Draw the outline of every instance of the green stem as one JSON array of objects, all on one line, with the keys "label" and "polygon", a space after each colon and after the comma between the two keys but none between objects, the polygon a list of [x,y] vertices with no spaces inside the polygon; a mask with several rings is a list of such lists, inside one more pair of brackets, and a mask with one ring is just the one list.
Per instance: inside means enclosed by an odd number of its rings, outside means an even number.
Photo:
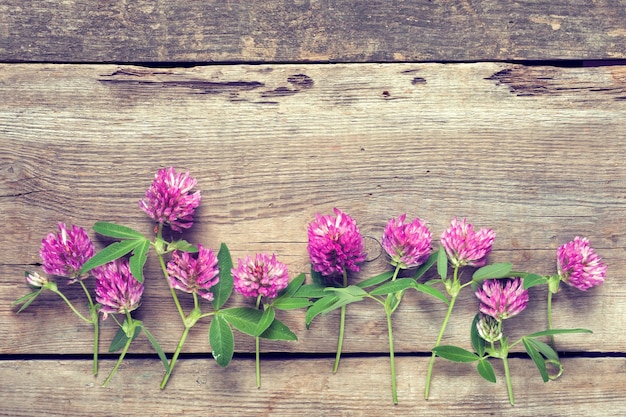
[{"label": "green stem", "polygon": [[[552,315],[552,298],[553,294],[552,291],[548,290],[547,308],[548,330],[552,330],[553,328]],[[551,334],[549,337],[550,344],[553,349],[558,356],[558,353],[556,349],[556,345],[554,335]]]},{"label": "green stem", "polygon": [[180,303],[176,293],[174,289],[171,285],[169,279],[169,275],[167,272],[167,268],[162,254],[158,252],[158,259],[169,289],[177,309],[182,320],[184,322],[186,317]]},{"label": "green stem", "polygon": [[257,388],[261,388],[261,384],[260,363],[260,339],[257,335],[257,337],[255,337],[256,351],[256,380]]},{"label": "green stem", "polygon": [[514,405],[514,399],[512,387],[508,362],[508,358],[506,356],[502,358],[503,362],[507,387],[509,399],[511,405]]},{"label": "green stem", "polygon": [[[457,297],[453,296],[450,301],[450,303],[445,317],[441,328],[436,341],[435,347],[439,346],[443,336]],[[427,374],[425,390],[425,399],[427,400],[429,396],[429,392],[432,374],[434,364],[436,356],[436,352],[433,352],[430,359]]]},{"label": "green stem", "polygon": [[[337,372],[341,356],[345,327],[346,305],[341,306],[340,321],[340,325],[338,343],[335,361],[333,368],[333,373]],[[344,267],[343,274],[343,286],[347,288],[347,271]]]},{"label": "green stem", "polygon": [[182,334],[176,349],[171,360],[168,368],[161,382],[160,389],[164,389],[170,377],[175,365],[190,330],[192,326],[186,326]]},{"label": "green stem", "polygon": [[94,328],[93,369],[94,376],[97,376],[98,372],[98,363],[99,341],[99,316],[98,312],[88,291],[83,281],[79,281],[81,286],[86,294],[89,304],[89,309],[91,318]]},{"label": "green stem", "polygon": [[[256,380],[257,388],[261,388],[261,384],[260,361],[260,337],[256,336],[255,339],[255,358]],[[260,293],[256,301],[256,308],[259,309],[261,302],[261,297]]]},{"label": "green stem", "polygon": [[396,373],[395,366],[395,359],[393,337],[392,322],[391,318],[392,312],[386,309],[387,322],[389,341],[390,367],[391,366],[392,392],[392,396],[393,402],[396,406],[398,404],[397,391]]},{"label": "green stem", "polygon": [[[451,298],[446,315],[442,324],[440,331],[436,340],[435,347],[439,346],[442,339],[453,309],[457,297],[460,292],[460,286],[458,286],[458,267],[455,267],[454,269],[452,285],[451,288],[457,288],[459,289],[451,294]],[[425,388],[425,393],[424,395],[426,400],[428,400],[433,368],[436,356],[436,352],[433,352],[430,359],[427,374]]]},{"label": "green stem", "polygon": [[127,340],[125,345],[121,353],[119,358],[111,372],[103,384],[103,387],[106,387],[110,381],[117,371],[123,360],[128,350],[133,339],[134,334],[135,330],[135,324],[130,316],[130,312],[127,312],[127,319],[129,324],[129,328],[127,334]]},{"label": "green stem", "polygon": [[61,297],[71,309],[79,318],[88,323],[92,324],[92,320],[87,318],[80,313],[72,304],[63,293],[58,290],[52,289],[50,290],[52,291]]}]

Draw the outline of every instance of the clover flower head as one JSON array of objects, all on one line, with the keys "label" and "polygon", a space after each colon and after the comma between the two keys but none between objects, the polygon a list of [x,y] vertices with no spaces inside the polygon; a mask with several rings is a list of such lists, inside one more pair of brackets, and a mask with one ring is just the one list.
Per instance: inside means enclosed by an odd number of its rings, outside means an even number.
[{"label": "clover flower head", "polygon": [[405,222],[406,218],[406,214],[402,214],[398,219],[391,219],[385,227],[382,239],[382,246],[391,259],[390,264],[404,268],[411,268],[419,266],[426,261],[431,251],[432,235],[425,222],[417,218],[409,223]]},{"label": "clover flower head", "polygon": [[189,293],[196,293],[206,300],[213,301],[213,294],[210,289],[219,282],[219,275],[218,260],[212,249],[198,245],[198,251],[196,259],[189,252],[174,251],[171,259],[166,266],[170,284],[174,288]]},{"label": "clover flower head", "polygon": [[96,286],[95,290],[97,302],[102,305],[99,311],[102,312],[105,320],[109,313],[117,313],[124,314],[133,311],[139,307],[142,294],[144,289],[144,285],[135,279],[132,275],[130,271],[128,260],[122,259],[118,259],[104,265],[94,268],[93,272],[96,279]]},{"label": "clover flower head", "polygon": [[41,288],[45,286],[49,281],[47,277],[43,276],[36,272],[26,272],[25,276],[26,281],[28,285],[34,288]]},{"label": "clover flower head", "polygon": [[481,314],[480,318],[476,324],[478,332],[481,338],[488,342],[492,343],[502,339],[501,322],[489,315]]},{"label": "clover flower head", "polygon": [[199,190],[191,194],[191,190],[197,183],[194,178],[190,177],[189,172],[181,173],[177,173],[174,167],[160,169],[155,175],[155,179],[144,195],[146,197],[139,201],[139,207],[150,217],[160,224],[167,224],[174,230],[179,232],[192,226],[194,211],[200,205],[201,195]]},{"label": "clover flower head", "polygon": [[308,226],[308,244],[307,248],[313,269],[325,276],[341,274],[345,271],[359,272],[359,264],[365,260],[363,238],[355,222],[350,216],[335,207],[334,212],[336,216],[316,214],[316,218]]},{"label": "clover flower head", "polygon": [[242,259],[238,259],[238,266],[232,270],[235,291],[247,297],[253,297],[264,296],[268,298],[275,298],[279,291],[287,287],[289,280],[287,266],[277,260],[274,254],[270,256],[266,254],[260,253],[253,258],[247,255]]},{"label": "clover flower head", "polygon": [[42,268],[47,274],[69,278],[71,283],[77,280],[86,277],[80,277],[80,271],[84,263],[94,255],[94,247],[85,230],[75,225],[68,229],[64,223],[60,222],[58,224],[59,231],[57,234],[49,233],[42,241],[42,245],[39,252],[42,260]]},{"label": "clover flower head", "polygon": [[491,251],[496,236],[493,230],[485,228],[475,231],[472,223],[467,223],[465,219],[461,220],[454,218],[451,222],[450,227],[443,232],[441,238],[441,243],[446,253],[451,264],[455,267],[460,267],[465,265],[479,267],[486,265],[486,257]]},{"label": "clover flower head", "polygon": [[557,270],[561,280],[567,284],[583,291],[603,283],[606,275],[607,266],[595,252],[587,238],[577,236],[574,240],[567,243],[558,248],[557,253]]},{"label": "clover flower head", "polygon": [[528,291],[523,288],[523,280],[519,278],[511,279],[489,279],[484,281],[482,285],[475,293],[480,302],[480,309],[481,313],[492,317],[498,321],[512,317],[520,313],[526,308],[529,298]]}]

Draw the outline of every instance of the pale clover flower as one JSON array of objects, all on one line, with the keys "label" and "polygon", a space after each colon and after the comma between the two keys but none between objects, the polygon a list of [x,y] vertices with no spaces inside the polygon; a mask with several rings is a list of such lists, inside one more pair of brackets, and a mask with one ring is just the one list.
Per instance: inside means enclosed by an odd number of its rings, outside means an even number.
[{"label": "pale clover flower", "polygon": [[492,317],[493,316],[481,314],[479,319],[476,324],[477,330],[481,338],[488,342],[492,343],[501,340],[503,335],[501,329],[501,322]]},{"label": "pale clover flower", "polygon": [[60,222],[58,224],[59,231],[57,234],[49,233],[42,241],[42,245],[40,249],[40,256],[42,260],[42,268],[47,274],[69,278],[71,283],[81,278],[80,271],[85,262],[94,255],[94,247],[89,237],[84,229],[75,225],[68,229],[64,223]]},{"label": "pale clover flower", "polygon": [[213,294],[210,289],[219,282],[219,275],[218,260],[212,249],[204,248],[202,245],[198,245],[198,251],[196,259],[189,252],[174,251],[171,259],[167,265],[167,271],[171,287],[189,293],[195,293],[209,301],[213,301]]},{"label": "pale clover flower", "polygon": [[445,251],[452,266],[459,267],[467,265],[470,266],[480,267],[486,265],[486,257],[491,251],[496,235],[493,230],[485,228],[475,231],[472,223],[467,223],[465,219],[461,220],[454,218],[451,222],[450,227],[443,232],[441,238],[441,243]]},{"label": "pale clover flower", "polygon": [[313,269],[323,275],[328,276],[342,274],[346,271],[359,272],[359,264],[365,260],[363,238],[355,222],[350,216],[335,207],[334,212],[336,216],[316,214],[316,218],[308,225],[308,244],[307,248]]},{"label": "pale clover flower", "polygon": [[525,309],[529,300],[528,291],[523,288],[523,280],[519,278],[511,279],[493,279],[485,280],[475,293],[480,302],[480,309],[481,313],[488,315],[499,321],[515,316]]},{"label": "pale clover flower", "polygon": [[179,232],[192,226],[195,209],[200,205],[201,195],[199,190],[191,194],[191,190],[196,184],[196,180],[189,175],[189,172],[184,173],[177,173],[174,167],[160,169],[155,175],[155,179],[145,194],[145,198],[139,201],[139,207],[150,217],[160,224],[167,224],[174,230]]},{"label": "pale clover flower", "polygon": [[93,272],[96,279],[96,287],[95,289],[97,302],[101,304],[100,312],[102,312],[105,320],[108,314],[113,313],[125,314],[133,311],[139,307],[141,297],[144,289],[144,285],[135,279],[132,275],[130,271],[128,260],[124,259],[118,259],[98,267],[94,268]]},{"label": "pale clover flower", "polygon": [[247,297],[255,297],[264,296],[268,298],[275,298],[279,291],[287,287],[289,280],[287,266],[277,260],[274,254],[270,256],[266,254],[260,253],[253,258],[247,255],[242,259],[238,259],[238,266],[232,270],[235,291]]},{"label": "pale clover flower", "polygon": [[419,266],[427,260],[431,252],[432,235],[425,222],[417,218],[410,222],[405,222],[406,218],[406,214],[402,214],[398,219],[391,219],[385,227],[382,239],[382,247],[391,259],[390,263],[401,268],[411,268]]},{"label": "pale clover flower", "polygon": [[559,247],[557,251],[557,268],[558,274],[562,281],[567,284],[583,291],[603,283],[606,275],[607,265],[603,263],[601,257],[595,253],[588,239],[583,237],[575,237],[575,239]]}]

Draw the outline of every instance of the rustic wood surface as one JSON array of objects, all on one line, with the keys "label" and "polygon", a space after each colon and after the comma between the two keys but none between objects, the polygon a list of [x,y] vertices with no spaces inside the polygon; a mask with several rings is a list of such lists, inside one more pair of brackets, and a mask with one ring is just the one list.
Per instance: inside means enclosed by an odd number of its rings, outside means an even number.
[{"label": "rustic wood surface", "polygon": [[184,2],[143,0],[69,1],[43,1],[1,0],[0,5],[0,61],[10,62],[345,62],[461,61],[496,60],[612,59],[626,58],[626,2],[622,0],[513,1],[483,0],[461,1],[423,0],[400,1],[374,0],[356,2],[351,0],[331,1],[224,1],[188,0]]},{"label": "rustic wood surface", "polygon": [[[626,66],[583,68],[480,63],[474,64],[380,64],[205,66],[186,68],[151,68],[121,65],[0,64],[0,208],[5,224],[0,264],[0,415],[197,415],[214,407],[214,415],[321,415],[449,414],[478,415],[577,415],[624,414],[625,295],[619,274],[624,268],[626,185]],[[192,172],[204,197],[188,240],[215,247],[226,241],[235,257],[262,251],[275,252],[289,267],[292,276],[308,271],[305,228],[316,212],[328,213],[336,206],[353,215],[368,238],[369,260],[357,280],[388,268],[377,243],[387,220],[404,212],[427,219],[436,239],[454,216],[466,217],[479,227],[493,227],[498,235],[490,261],[513,261],[515,269],[554,274],[556,247],[578,235],[587,236],[610,267],[606,284],[583,293],[567,287],[555,297],[555,327],[589,327],[595,334],[560,336],[559,348],[566,353],[564,377],[544,385],[531,361],[517,351],[512,370],[518,403],[510,408],[502,381],[493,385],[481,380],[471,366],[437,362],[430,402],[422,399],[426,360],[445,312],[443,305],[420,294],[409,293],[394,318],[400,406],[391,406],[387,338],[383,310],[367,301],[348,308],[345,360],[338,375],[330,372],[336,341],[337,313],[320,318],[306,331],[303,311],[283,312],[280,317],[298,334],[299,342],[262,342],[264,388],[254,388],[253,339],[237,334],[235,360],[225,371],[213,363],[206,337],[208,322],[194,327],[168,389],[161,393],[157,385],[163,371],[148,342],[140,338],[131,347],[131,359],[118,372],[108,389],[99,387],[117,356],[104,356],[100,377],[90,376],[91,327],[82,323],[52,294],[46,294],[17,316],[8,304],[27,292],[22,271],[38,269],[40,240],[61,221],[89,228],[97,220],[115,221],[149,234],[153,226],[137,205],[157,169],[172,165]],[[182,327],[154,258],[149,260],[144,301],[137,314],[169,353],[175,349]],[[532,288],[530,309],[506,323],[513,337],[545,328],[545,288]],[[469,291],[459,301],[444,342],[469,347],[468,328],[478,305]],[[103,322],[102,351],[117,330],[112,320]],[[81,300],[78,288],[62,286],[72,300]],[[100,248],[106,243],[89,231]]]},{"label": "rustic wood surface", "polygon": [[[91,376],[89,362],[70,360],[0,361],[0,389],[3,399],[0,415],[13,417],[44,415],[53,417],[114,416],[171,416],[194,415],[239,416],[378,416],[382,415],[467,416],[582,416],[623,415],[626,410],[622,389],[625,373],[623,358],[604,358],[565,359],[564,363],[571,371],[558,381],[545,384],[528,368],[529,360],[515,359],[510,362],[517,403],[515,407],[509,406],[503,377],[497,384],[485,384],[470,365],[437,363],[431,398],[423,401],[424,374],[427,367],[427,358],[397,357],[399,371],[398,375],[399,405],[391,404],[387,390],[380,388],[388,382],[389,372],[385,358],[345,359],[339,373],[323,372],[332,366],[332,359],[288,360],[267,361],[263,363],[264,387],[257,389],[254,380],[254,359],[238,360],[225,370],[214,364],[211,359],[194,359],[182,361],[165,391],[161,392],[153,384],[162,377],[162,367],[157,360],[128,360],[120,370],[115,381],[107,389],[99,386],[102,379]],[[607,374],[614,378],[613,384],[606,383]],[[111,367],[114,361],[104,361],[102,366]],[[503,371],[497,366],[498,378]]]}]

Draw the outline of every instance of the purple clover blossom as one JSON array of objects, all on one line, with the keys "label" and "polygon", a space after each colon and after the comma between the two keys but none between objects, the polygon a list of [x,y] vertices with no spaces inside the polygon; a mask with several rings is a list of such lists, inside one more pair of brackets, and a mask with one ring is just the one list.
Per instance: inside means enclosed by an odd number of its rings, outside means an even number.
[{"label": "purple clover blossom", "polygon": [[587,238],[577,236],[574,240],[567,243],[558,248],[557,253],[557,266],[558,274],[565,283],[578,289],[584,291],[592,287],[603,283],[606,275],[607,266],[595,252]]},{"label": "purple clover blossom", "polygon": [[390,263],[401,268],[411,268],[419,266],[426,261],[431,252],[432,235],[425,222],[416,217],[411,223],[405,223],[406,218],[406,214],[402,214],[398,219],[391,219],[387,224],[384,231],[382,239],[382,246],[391,259]]},{"label": "purple clover blossom", "polygon": [[125,314],[135,310],[139,307],[141,297],[144,289],[144,285],[135,279],[132,275],[130,271],[128,260],[118,259],[93,269],[96,280],[96,301],[102,305],[99,311],[103,313],[103,318],[106,319],[109,313],[116,313]]},{"label": "purple clover blossom", "polygon": [[80,271],[84,263],[94,255],[94,247],[86,232],[83,228],[73,225],[69,231],[64,223],[58,222],[59,233],[56,235],[49,233],[42,241],[42,245],[40,249],[40,254],[43,269],[47,274],[69,278],[71,283],[81,278]]},{"label": "purple clover blossom", "polygon": [[492,229],[482,228],[477,232],[475,231],[473,225],[464,219],[460,221],[455,217],[451,222],[450,227],[442,233],[441,239],[441,243],[447,254],[449,260],[453,267],[460,267],[465,265],[479,267],[486,265],[486,257],[491,251],[496,234]]},{"label": "purple clover blossom", "polygon": [[214,296],[210,289],[219,282],[219,275],[218,260],[212,249],[206,249],[202,245],[198,245],[198,251],[197,258],[192,257],[189,252],[173,251],[172,258],[167,265],[167,271],[169,278],[170,285],[174,288],[189,293],[196,293],[208,301],[212,301]]},{"label": "purple clover blossom", "polygon": [[355,222],[350,216],[335,207],[334,212],[336,216],[316,214],[316,219],[308,225],[308,244],[307,248],[313,268],[317,272],[325,276],[331,276],[337,274],[343,274],[344,270],[358,272],[360,268],[358,264],[364,261],[366,255],[363,248],[363,238]]},{"label": "purple clover blossom", "polygon": [[480,301],[480,311],[484,314],[490,316],[499,321],[515,316],[525,309],[529,300],[528,291],[523,289],[523,280],[519,278],[511,279],[493,279],[485,280],[480,288],[476,291],[475,295]]},{"label": "purple clover blossom", "polygon": [[199,190],[191,194],[190,190],[198,183],[195,179],[189,176],[189,172],[184,173],[177,173],[174,167],[160,169],[155,175],[155,179],[145,194],[145,198],[139,201],[139,207],[150,217],[160,224],[167,224],[174,230],[180,232],[184,229],[190,228],[193,223],[193,216],[195,209],[200,205],[201,195]]},{"label": "purple clover blossom", "polygon": [[232,270],[235,291],[247,297],[253,297],[264,296],[268,298],[275,298],[279,291],[287,287],[289,280],[287,266],[277,260],[274,254],[270,257],[269,255],[260,253],[253,258],[247,255],[242,259],[238,259],[238,266]]}]

